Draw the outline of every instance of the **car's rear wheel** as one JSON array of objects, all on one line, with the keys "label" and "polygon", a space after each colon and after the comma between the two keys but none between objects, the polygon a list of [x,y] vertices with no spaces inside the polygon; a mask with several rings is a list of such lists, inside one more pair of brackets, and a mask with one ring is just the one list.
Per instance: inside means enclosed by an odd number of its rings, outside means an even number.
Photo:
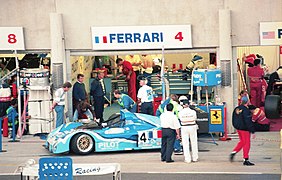
[{"label": "car's rear wheel", "polygon": [[93,151],[94,147],[94,142],[93,138],[90,135],[82,133],[74,136],[71,141],[71,149],[74,153],[83,155],[88,154]]},{"label": "car's rear wheel", "polygon": [[267,118],[272,119],[280,118],[281,105],[281,101],[280,96],[276,95],[268,95],[265,100],[265,113]]}]

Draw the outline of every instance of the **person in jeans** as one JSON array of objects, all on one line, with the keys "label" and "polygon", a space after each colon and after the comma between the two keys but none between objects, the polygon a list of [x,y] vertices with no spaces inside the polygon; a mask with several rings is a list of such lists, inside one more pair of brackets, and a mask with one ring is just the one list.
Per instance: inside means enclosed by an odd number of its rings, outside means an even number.
[{"label": "person in jeans", "polygon": [[72,86],[73,85],[69,82],[65,82],[62,87],[56,90],[55,94],[53,95],[55,96],[54,99],[51,109],[52,111],[54,108],[57,116],[56,119],[56,128],[63,124],[64,122],[64,116],[65,98],[65,93],[69,91]]}]

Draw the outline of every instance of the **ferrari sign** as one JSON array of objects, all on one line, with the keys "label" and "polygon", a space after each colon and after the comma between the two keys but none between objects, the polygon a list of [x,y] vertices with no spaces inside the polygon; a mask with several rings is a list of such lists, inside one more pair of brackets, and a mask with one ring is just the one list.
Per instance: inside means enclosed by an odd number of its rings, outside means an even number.
[{"label": "ferrari sign", "polygon": [[211,124],[222,124],[222,110],[220,109],[210,109],[210,120]]},{"label": "ferrari sign", "polygon": [[282,22],[261,22],[260,25],[260,44],[263,45],[281,45],[282,43]]},{"label": "ferrari sign", "polygon": [[163,45],[166,48],[171,48],[175,49],[184,48],[192,48],[191,25],[161,25],[159,26],[129,26],[107,27],[91,27],[92,34],[92,38],[93,50],[101,50],[138,49],[161,49]]}]

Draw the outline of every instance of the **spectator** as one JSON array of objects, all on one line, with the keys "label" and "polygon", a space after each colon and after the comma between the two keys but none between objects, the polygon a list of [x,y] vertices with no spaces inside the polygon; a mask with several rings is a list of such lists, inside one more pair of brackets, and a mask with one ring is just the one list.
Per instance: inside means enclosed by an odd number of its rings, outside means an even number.
[{"label": "spectator", "polygon": [[65,96],[66,92],[68,92],[72,86],[73,85],[69,82],[65,82],[62,87],[56,90],[55,94],[53,95],[55,96],[54,99],[51,109],[51,110],[55,109],[57,117],[56,118],[56,128],[63,124],[64,122],[64,114],[65,100]]},{"label": "spectator", "polygon": [[122,109],[126,109],[131,112],[134,113],[136,113],[137,109],[137,106],[133,99],[127,95],[122,93],[118,90],[115,90],[114,93],[114,97],[117,98],[117,101],[121,108]]}]

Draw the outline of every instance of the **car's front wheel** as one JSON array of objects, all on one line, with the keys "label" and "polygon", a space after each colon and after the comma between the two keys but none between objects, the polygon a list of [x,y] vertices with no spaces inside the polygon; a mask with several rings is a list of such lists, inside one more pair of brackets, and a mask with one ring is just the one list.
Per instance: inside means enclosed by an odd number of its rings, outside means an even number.
[{"label": "car's front wheel", "polygon": [[94,142],[93,138],[90,135],[82,133],[74,136],[71,141],[71,149],[74,153],[84,155],[88,154],[93,151],[94,147]]}]

